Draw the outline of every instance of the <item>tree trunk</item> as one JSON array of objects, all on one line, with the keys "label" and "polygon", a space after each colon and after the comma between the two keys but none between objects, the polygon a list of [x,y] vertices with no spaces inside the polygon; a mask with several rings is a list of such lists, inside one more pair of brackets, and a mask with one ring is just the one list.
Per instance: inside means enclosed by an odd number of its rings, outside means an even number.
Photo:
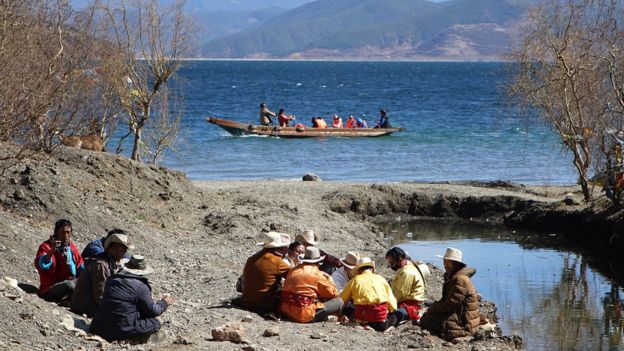
[{"label": "tree trunk", "polygon": [[135,161],[141,161],[140,149],[139,148],[141,142],[142,128],[137,128],[134,137],[134,141],[131,159]]}]

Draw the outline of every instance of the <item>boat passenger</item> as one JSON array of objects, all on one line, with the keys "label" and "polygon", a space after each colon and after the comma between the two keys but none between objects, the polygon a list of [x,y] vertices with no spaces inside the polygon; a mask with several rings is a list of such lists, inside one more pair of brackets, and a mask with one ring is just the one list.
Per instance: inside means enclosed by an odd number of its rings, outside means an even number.
[{"label": "boat passenger", "polygon": [[295,116],[293,115],[286,115],[284,109],[280,109],[278,115],[278,120],[281,127],[287,127],[289,126],[289,122],[295,120]]},{"label": "boat passenger", "polygon": [[368,124],[367,124],[366,120],[363,119],[359,117],[356,120],[357,124],[357,128],[368,128]]},{"label": "boat passenger", "polygon": [[[336,257],[325,252],[326,251],[320,250],[321,254],[325,257],[320,267],[321,271],[323,271],[331,275],[336,269],[343,266],[342,262]],[[303,243],[305,247],[313,246],[317,247],[320,242],[320,238],[311,230],[304,230],[294,238],[296,240]]]},{"label": "boat passenger", "polygon": [[260,119],[260,124],[262,125],[271,126],[273,125],[273,121],[271,117],[275,117],[276,115],[275,113],[269,110],[265,103],[261,103],[260,106],[260,113],[259,111]]},{"label": "boat passenger", "polygon": [[301,261],[300,265],[290,270],[285,280],[283,288],[281,292],[280,311],[282,315],[287,317],[294,322],[303,323],[308,323],[326,321],[329,315],[335,314],[341,311],[343,303],[342,299],[338,297],[338,293],[335,285],[330,276],[326,273],[319,270],[319,264],[324,258],[317,247],[310,246],[305,249],[305,254]]},{"label": "boat passenger", "polygon": [[327,128],[327,124],[323,118],[321,117],[317,117],[316,122],[316,128],[320,128],[322,129]]},{"label": "boat passenger", "polygon": [[357,122],[353,116],[354,115],[349,115],[346,124],[346,128],[357,128]]},{"label": "boat passenger", "polygon": [[468,267],[462,260],[462,251],[449,247],[446,251],[444,256],[440,256],[443,260],[445,272],[442,294],[442,298],[429,307],[420,320],[421,327],[435,333],[449,341],[458,338],[472,337],[480,325],[480,315],[478,309],[479,303],[477,293],[470,278],[476,273],[476,269]]},{"label": "boat passenger", "polygon": [[389,121],[389,117],[384,109],[380,109],[380,118],[377,122],[375,128],[392,128],[392,127]]},{"label": "boat passenger", "polygon": [[348,318],[357,322],[365,324],[375,330],[383,332],[392,326],[396,326],[401,320],[401,313],[397,311],[397,302],[387,281],[380,275],[374,273],[375,268],[375,264],[369,257],[363,257],[357,261],[357,264],[354,269],[357,275],[349,281],[340,295],[341,298],[345,304],[352,300],[353,305],[345,305],[343,308],[343,314]]},{"label": "boat passenger", "polygon": [[338,115],[334,114],[333,117],[332,127],[335,128],[343,128],[343,124],[342,120]]},{"label": "boat passenger", "polygon": [[421,318],[419,312],[424,305],[425,297],[425,286],[424,277],[420,270],[413,264],[410,258],[404,250],[398,247],[393,247],[387,252],[385,257],[391,269],[397,273],[393,279],[391,286],[398,303],[398,311],[402,313],[402,320],[408,320],[406,319],[417,320]]}]

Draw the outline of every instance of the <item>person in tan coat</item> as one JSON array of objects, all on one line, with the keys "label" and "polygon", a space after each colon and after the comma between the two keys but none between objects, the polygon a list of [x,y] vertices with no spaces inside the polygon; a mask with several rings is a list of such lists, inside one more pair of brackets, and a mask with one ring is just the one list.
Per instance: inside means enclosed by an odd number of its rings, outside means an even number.
[{"label": "person in tan coat", "polygon": [[291,320],[300,323],[318,322],[327,320],[329,315],[339,313],[344,302],[338,296],[336,287],[330,276],[326,273],[319,270],[318,265],[325,258],[320,253],[318,247],[309,247],[305,249],[305,253],[300,265],[290,270],[285,280],[281,293],[280,312]]},{"label": "person in tan coat", "polygon": [[438,256],[443,258],[445,271],[442,298],[429,307],[420,320],[421,327],[440,334],[440,336],[449,341],[458,338],[473,336],[480,324],[480,315],[478,309],[478,296],[470,278],[476,273],[475,269],[466,266],[462,259],[462,251],[449,247],[444,256]]},{"label": "person in tan coat", "polygon": [[247,260],[243,271],[241,305],[248,309],[261,314],[274,312],[278,308],[279,298],[278,291],[281,282],[291,267],[283,261],[283,257],[290,243],[290,236],[286,234],[275,232],[269,232],[264,235],[264,241],[258,244],[262,249]]}]

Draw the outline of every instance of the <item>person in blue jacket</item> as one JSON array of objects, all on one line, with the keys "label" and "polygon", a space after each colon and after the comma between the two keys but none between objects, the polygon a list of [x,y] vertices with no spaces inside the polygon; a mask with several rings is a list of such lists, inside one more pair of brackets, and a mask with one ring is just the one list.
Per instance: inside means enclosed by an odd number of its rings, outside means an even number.
[{"label": "person in blue jacket", "polygon": [[391,124],[390,124],[388,115],[386,110],[382,109],[380,109],[380,118],[377,122],[375,128],[392,128]]},{"label": "person in blue jacket", "polygon": [[106,283],[99,310],[95,315],[90,326],[90,331],[102,337],[108,341],[123,340],[129,340],[133,342],[147,342],[149,338],[160,330],[161,322],[156,318],[165,312],[168,307],[173,303],[173,298],[166,293],[159,301],[155,302],[151,296],[151,288],[145,275],[154,271],[146,265],[145,258],[140,255],[132,255],[127,262],[122,262],[122,271],[109,277]]}]

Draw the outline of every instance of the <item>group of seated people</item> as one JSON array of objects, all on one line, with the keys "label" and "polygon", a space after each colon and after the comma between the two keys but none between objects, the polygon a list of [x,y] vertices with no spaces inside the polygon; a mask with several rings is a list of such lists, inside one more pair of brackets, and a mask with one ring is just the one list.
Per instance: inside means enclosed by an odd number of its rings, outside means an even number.
[{"label": "group of seated people", "polygon": [[472,336],[477,331],[481,320],[478,308],[478,297],[470,278],[476,271],[462,262],[462,251],[449,247],[443,257],[445,272],[442,298],[425,308],[425,276],[429,275],[425,264],[415,264],[403,249],[394,246],[384,255],[390,268],[396,272],[391,284],[376,272],[375,262],[368,257],[362,257],[356,252],[349,252],[341,260],[318,248],[319,238],[310,230],[299,233],[292,243],[289,234],[274,232],[264,233],[260,251],[248,258],[236,289],[242,294],[238,303],[241,307],[258,313],[267,318],[276,319],[280,318],[299,323],[309,323],[326,321],[330,315],[336,315],[344,322],[355,323],[365,328],[383,331],[409,320],[417,321],[422,327],[438,334],[448,340]]},{"label": "group of seated people", "polygon": [[128,242],[128,233],[121,229],[112,229],[106,236],[90,242],[81,254],[71,239],[73,231],[71,221],[62,218],[55,223],[53,234],[39,246],[34,262],[40,278],[39,296],[47,301],[56,302],[64,306],[68,306],[73,313],[93,318],[89,330],[109,341],[120,340],[128,340],[132,342],[145,342],[160,329],[161,323],[156,317],[162,314],[173,301],[172,297],[166,293],[159,302],[152,299],[151,287],[146,276],[154,271],[146,265],[145,257],[136,254],[126,257],[127,251],[135,247]]},{"label": "group of seated people", "polygon": [[[278,121],[280,127],[287,127],[297,118],[293,115],[287,115],[284,109],[280,108],[277,114],[269,110],[265,103],[260,103],[260,125],[273,126],[273,121],[272,117],[277,117]],[[356,118],[352,115],[349,115],[345,124],[343,124],[343,120],[338,115],[333,114],[331,128],[369,128],[366,120],[360,117]],[[389,117],[386,110],[380,108],[380,118],[377,122],[375,128],[392,128],[392,127],[389,121]],[[329,126],[325,120],[321,117],[313,117],[311,123],[313,128],[328,128]],[[297,127],[304,127],[306,126],[300,123],[294,126]]]}]

